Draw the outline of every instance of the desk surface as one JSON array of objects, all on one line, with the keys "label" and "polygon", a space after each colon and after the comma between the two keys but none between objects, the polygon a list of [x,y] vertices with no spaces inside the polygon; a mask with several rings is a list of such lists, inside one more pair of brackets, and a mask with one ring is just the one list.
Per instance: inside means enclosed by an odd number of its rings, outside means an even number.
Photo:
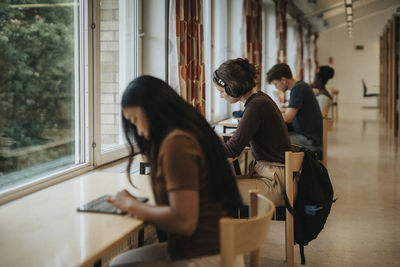
[{"label": "desk surface", "polygon": [[113,173],[102,171],[96,171],[70,180],[4,205],[0,207],[0,266],[11,266],[15,267],[24,266],[52,267],[57,266],[89,266],[101,258],[101,254],[128,236],[139,230],[143,227],[143,221],[127,216],[107,214],[76,212],[77,207],[105,194],[114,194],[119,190],[126,188],[133,194],[139,196],[146,196],[150,198],[150,203],[154,203],[149,177],[145,175],[132,176],[135,184],[140,190],[132,188],[127,181],[125,173]]},{"label": "desk surface", "polygon": [[232,118],[231,118],[218,122],[218,126],[219,125],[230,127],[237,127],[240,119]]}]

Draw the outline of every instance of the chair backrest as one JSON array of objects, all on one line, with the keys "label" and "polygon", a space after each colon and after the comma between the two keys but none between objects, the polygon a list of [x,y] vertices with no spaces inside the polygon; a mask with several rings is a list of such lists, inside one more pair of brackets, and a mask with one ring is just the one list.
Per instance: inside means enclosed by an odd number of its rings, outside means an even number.
[{"label": "chair backrest", "polygon": [[250,190],[250,218],[246,219],[220,218],[220,240],[221,262],[221,266],[226,267],[230,267],[234,266],[235,256],[237,255],[251,252],[250,257],[250,262],[251,266],[260,266],[260,248],[266,237],[270,222],[275,209],[274,204],[267,198],[254,190]]},{"label": "chair backrest", "polygon": [[331,116],[329,117],[337,119],[338,117],[338,100],[339,90],[334,87],[331,87],[331,91],[332,101],[330,109],[331,111]]},{"label": "chair backrest", "polygon": [[[287,151],[285,154],[285,188],[288,200],[290,206],[293,207],[294,199],[294,194],[293,173],[301,170],[304,157],[304,152],[296,152]],[[286,256],[287,266],[294,267],[294,226],[293,217],[291,213],[286,209]]]},{"label": "chair backrest", "polygon": [[377,93],[368,93],[367,91],[367,87],[364,80],[362,80],[363,90],[363,97],[377,97],[380,95]]},{"label": "chair backrest", "polygon": [[332,129],[333,125],[333,120],[331,119],[325,119],[324,117],[323,122],[323,147],[322,151],[323,153],[322,158],[322,162],[327,169],[327,149],[328,151],[327,145],[328,141],[327,139],[328,135],[328,131],[329,131]]},{"label": "chair backrest", "polygon": [[363,91],[363,95],[366,96],[367,94],[367,87],[364,80],[362,80]]}]

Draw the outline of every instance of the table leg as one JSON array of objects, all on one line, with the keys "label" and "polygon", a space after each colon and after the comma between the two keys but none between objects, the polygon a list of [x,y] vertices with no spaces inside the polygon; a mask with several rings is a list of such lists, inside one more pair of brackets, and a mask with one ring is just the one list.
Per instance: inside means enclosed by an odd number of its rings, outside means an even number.
[{"label": "table leg", "polygon": [[239,160],[237,159],[235,159],[232,163],[234,167],[236,174],[237,175],[241,175],[240,165],[239,164]]}]

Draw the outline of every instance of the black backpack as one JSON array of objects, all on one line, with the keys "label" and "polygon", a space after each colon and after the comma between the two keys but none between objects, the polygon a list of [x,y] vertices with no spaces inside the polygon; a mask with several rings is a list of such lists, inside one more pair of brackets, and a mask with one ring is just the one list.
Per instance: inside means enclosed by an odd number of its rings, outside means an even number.
[{"label": "black backpack", "polygon": [[294,242],[299,245],[301,257],[301,264],[305,265],[304,246],[306,245],[312,240],[316,238],[323,228],[330,212],[332,203],[337,201],[333,199],[333,188],[327,171],[324,165],[317,160],[311,151],[306,150],[304,153],[304,158],[302,166],[302,169],[298,183],[298,193],[297,198],[294,204],[294,208],[290,207],[285,191],[285,197],[286,207],[294,217]]}]

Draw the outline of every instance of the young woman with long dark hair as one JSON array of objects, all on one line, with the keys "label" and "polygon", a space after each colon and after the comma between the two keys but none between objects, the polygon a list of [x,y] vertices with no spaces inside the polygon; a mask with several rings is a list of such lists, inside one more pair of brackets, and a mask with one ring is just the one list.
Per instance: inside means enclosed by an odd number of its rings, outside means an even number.
[{"label": "young woman with long dark hair", "polygon": [[323,117],[326,117],[328,113],[330,107],[332,103],[332,97],[331,95],[326,88],[326,85],[329,79],[333,78],[334,74],[334,69],[329,66],[320,66],[318,71],[315,76],[314,81],[311,86],[313,88]]},{"label": "young woman with long dark hair", "polygon": [[[167,84],[161,80],[150,76],[141,76],[128,85],[122,97],[123,126],[130,153],[127,171],[130,182],[130,168],[135,154],[140,153],[145,155],[150,162],[152,183],[157,205],[152,206],[141,202],[124,189],[108,201],[120,210],[130,213],[168,233],[168,242],[147,246],[129,251],[113,259],[110,266],[185,266],[219,266],[219,218],[231,214],[241,206],[241,200],[235,180],[225,156],[221,141],[203,116],[185,101]],[[136,141],[140,151],[135,151],[133,144]],[[238,264],[243,263],[242,257],[237,257]]]}]

